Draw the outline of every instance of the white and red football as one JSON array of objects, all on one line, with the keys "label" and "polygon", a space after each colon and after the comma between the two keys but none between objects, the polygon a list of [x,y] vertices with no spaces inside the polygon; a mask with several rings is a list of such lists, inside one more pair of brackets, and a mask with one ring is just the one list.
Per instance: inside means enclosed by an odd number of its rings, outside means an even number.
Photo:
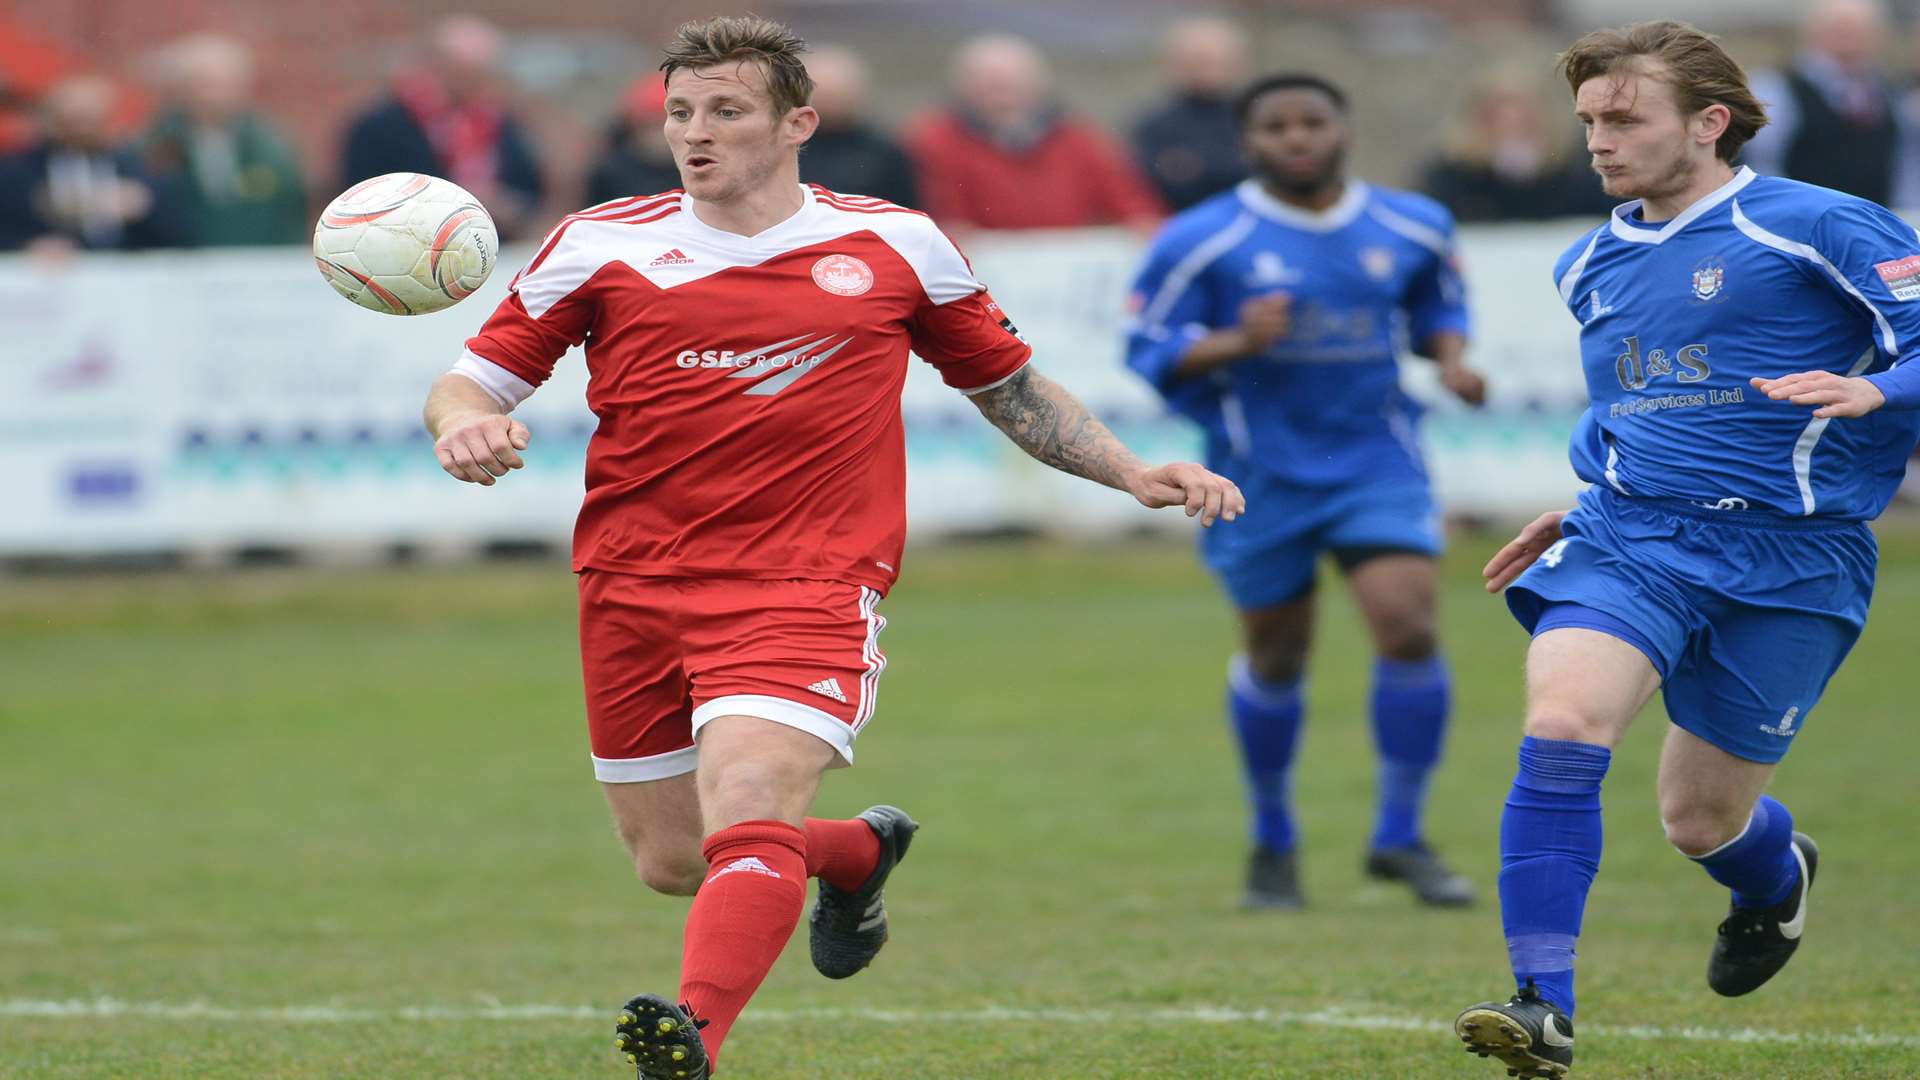
[{"label": "white and red football", "polygon": [[359,182],[332,201],[321,215],[314,232],[313,252],[321,273],[337,292],[363,307],[388,314],[415,315],[446,309],[477,290],[492,273],[498,253],[497,231],[487,210],[467,191],[445,179],[417,173],[391,173]]}]

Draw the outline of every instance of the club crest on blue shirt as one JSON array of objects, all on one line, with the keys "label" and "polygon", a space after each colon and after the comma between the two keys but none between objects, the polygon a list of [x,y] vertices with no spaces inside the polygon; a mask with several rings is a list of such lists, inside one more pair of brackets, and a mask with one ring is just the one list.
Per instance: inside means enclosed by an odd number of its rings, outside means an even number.
[{"label": "club crest on blue shirt", "polygon": [[1722,297],[1725,280],[1725,264],[1718,256],[1706,258],[1694,268],[1691,277],[1692,297],[1701,302],[1712,302]]},{"label": "club crest on blue shirt", "polygon": [[1359,257],[1363,270],[1376,281],[1385,281],[1392,277],[1395,266],[1395,256],[1391,249],[1383,247],[1368,247],[1359,251]]},{"label": "club crest on blue shirt", "polygon": [[1270,288],[1275,286],[1299,284],[1304,279],[1301,271],[1287,266],[1279,253],[1264,249],[1253,256],[1251,272],[1246,275],[1245,284],[1255,288]]}]

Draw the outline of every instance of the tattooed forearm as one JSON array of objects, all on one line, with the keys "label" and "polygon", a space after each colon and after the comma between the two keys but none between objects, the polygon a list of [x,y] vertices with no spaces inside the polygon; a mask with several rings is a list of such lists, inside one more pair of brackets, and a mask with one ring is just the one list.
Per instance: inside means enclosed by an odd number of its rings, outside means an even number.
[{"label": "tattooed forearm", "polygon": [[985,417],[1032,457],[1057,469],[1125,491],[1125,476],[1144,468],[1144,464],[1068,391],[1027,367],[999,386],[969,398]]}]

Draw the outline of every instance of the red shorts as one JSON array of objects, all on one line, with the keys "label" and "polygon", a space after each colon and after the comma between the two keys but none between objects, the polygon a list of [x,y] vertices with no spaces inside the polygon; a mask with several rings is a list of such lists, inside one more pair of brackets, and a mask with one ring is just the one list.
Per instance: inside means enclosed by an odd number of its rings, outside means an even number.
[{"label": "red shorts", "polygon": [[886,621],[875,610],[881,595],[873,588],[827,581],[663,577],[588,570],[579,574],[581,647],[590,738],[596,778],[615,783],[655,780],[691,772],[696,766],[695,738],[701,725],[719,715],[748,715],[787,725],[820,737],[851,764],[853,739],[872,715],[877,684],[886,662],[876,640]]}]

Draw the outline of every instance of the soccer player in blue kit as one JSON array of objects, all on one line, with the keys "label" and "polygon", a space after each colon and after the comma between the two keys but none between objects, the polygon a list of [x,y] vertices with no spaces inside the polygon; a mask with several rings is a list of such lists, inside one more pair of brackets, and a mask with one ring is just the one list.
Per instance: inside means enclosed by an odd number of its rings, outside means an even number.
[{"label": "soccer player in blue kit", "polygon": [[1296,908],[1302,903],[1287,782],[1302,722],[1302,679],[1313,619],[1316,563],[1330,551],[1344,571],[1377,647],[1370,714],[1379,759],[1377,813],[1365,867],[1372,876],[1406,882],[1423,903],[1452,907],[1473,901],[1472,885],[1445,865],[1424,840],[1420,816],[1429,777],[1440,756],[1449,709],[1449,679],[1434,633],[1434,559],[1442,547],[1438,517],[1415,432],[1418,408],[1401,390],[1396,356],[1406,347],[1437,362],[1443,385],[1472,404],[1483,400],[1484,381],[1463,362],[1468,320],[1447,211],[1424,196],[1377,188],[1344,176],[1349,139],[1346,98],[1339,87],[1312,75],[1275,75],[1252,84],[1236,102],[1242,148],[1255,177],[1175,217],[1157,237],[1134,286],[1127,363],[1206,433],[1208,467],[1232,478],[1248,495],[1249,509],[1235,530],[1212,530],[1201,551],[1240,614],[1245,650],[1231,662],[1227,697],[1254,809],[1245,904],[1257,908]]},{"label": "soccer player in blue kit", "polygon": [[1488,563],[1487,579],[1533,636],[1527,656],[1527,708],[1518,770],[1501,819],[1499,891],[1516,995],[1467,1008],[1454,1024],[1468,1051],[1498,1058],[1513,1076],[1563,1078],[1572,1064],[1575,944],[1602,848],[1600,790],[1615,744],[1657,688],[1670,716],[1657,785],[1666,838],[1732,894],[1706,964],[1709,987],[1728,997],[1753,991],[1777,973],[1802,942],[1819,855],[1783,803],[1763,791],[1865,623],[1878,550],[1867,524],[1890,501],[1920,427],[1920,242],[1911,226],[1866,200],[1736,167],[1739,148],[1767,121],[1740,68],[1712,38],[1680,22],[1655,22],[1588,34],[1559,58],[1606,191],[1631,201],[1569,248],[1553,269],[1561,298],[1580,324],[1580,350],[1591,401],[1571,443],[1574,471],[1591,485],[1572,511],[1541,516]]}]

